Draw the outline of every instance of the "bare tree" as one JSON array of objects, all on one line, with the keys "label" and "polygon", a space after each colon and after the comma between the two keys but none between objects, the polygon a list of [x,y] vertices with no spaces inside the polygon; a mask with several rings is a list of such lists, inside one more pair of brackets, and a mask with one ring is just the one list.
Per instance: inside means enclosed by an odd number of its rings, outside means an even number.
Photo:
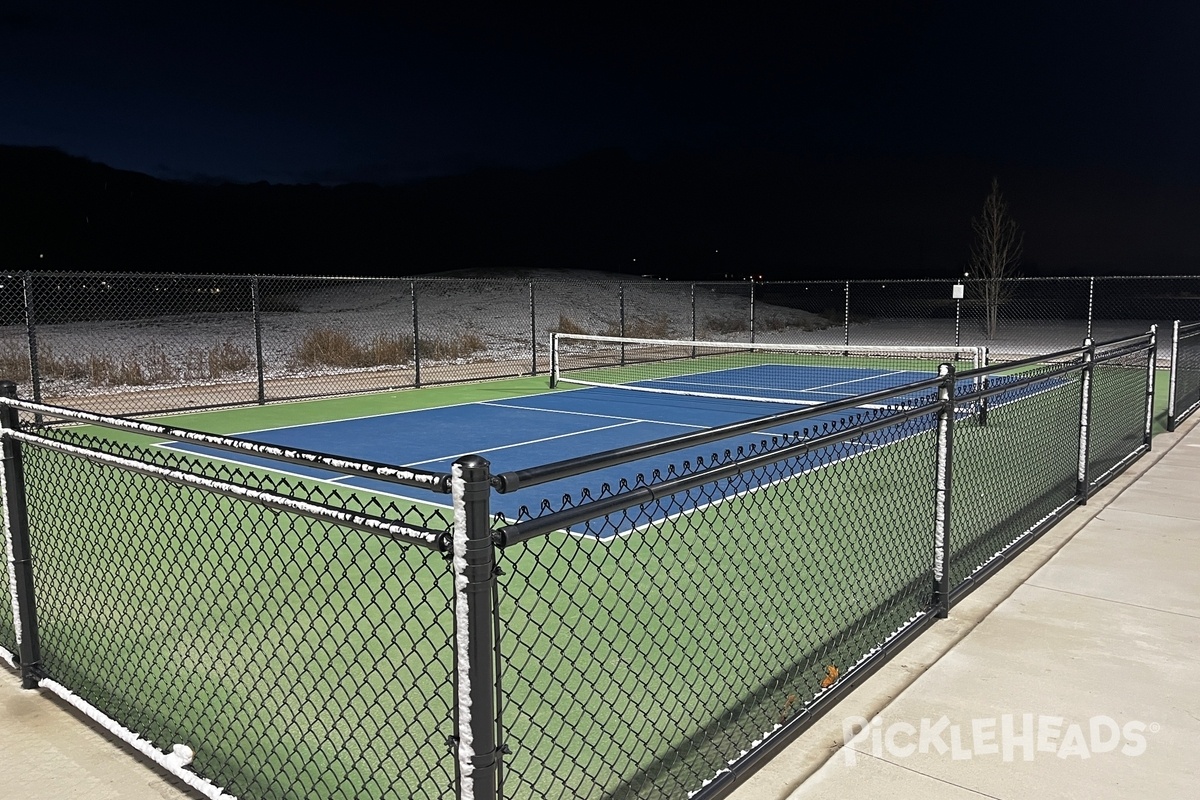
[{"label": "bare tree", "polygon": [[982,300],[985,313],[985,333],[988,340],[995,337],[998,325],[998,312],[1001,305],[1011,297],[1012,287],[1010,280],[1018,275],[1017,268],[1022,256],[1024,235],[1009,213],[1007,204],[998,188],[998,180],[993,178],[990,194],[986,197],[981,217],[971,219],[975,240],[972,245],[969,263],[969,272],[973,294]]}]

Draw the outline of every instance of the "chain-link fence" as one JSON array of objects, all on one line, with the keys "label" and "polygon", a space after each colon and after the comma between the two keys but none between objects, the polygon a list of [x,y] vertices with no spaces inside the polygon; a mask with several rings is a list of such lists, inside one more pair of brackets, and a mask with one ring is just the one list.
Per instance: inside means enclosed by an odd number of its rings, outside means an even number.
[{"label": "chain-link fence", "polygon": [[1177,425],[1200,408],[1200,323],[1181,324],[1177,319],[1171,329],[1171,367],[1169,377],[1169,393],[1167,423],[1167,431],[1174,431]]},{"label": "chain-link fence", "polygon": [[[191,753],[175,764],[196,788],[222,787],[228,796],[248,798],[456,797],[457,766],[445,739],[455,730],[454,576],[441,551],[450,524],[436,511],[400,506],[389,499],[276,476],[177,451],[98,436],[83,428],[18,429],[12,406],[6,407],[5,460],[20,467],[6,472],[8,552],[20,601],[0,643],[19,656],[26,687],[41,686],[103,716],[116,733],[167,765],[183,744]],[[336,471],[338,465],[312,457],[306,462]]]},{"label": "chain-link fence", "polygon": [[[244,798],[343,797],[520,797],[641,798],[720,797],[1019,550],[1149,448],[1155,346],[1151,333],[958,373],[945,364],[937,377],[848,399],[559,463],[493,475],[482,457],[461,457],[449,475],[361,462],[16,400],[11,382],[0,399],[4,454],[5,545],[13,598],[11,619],[0,624],[0,646],[20,667],[25,688],[43,687],[98,715],[161,764],[200,788]],[[216,457],[228,450],[452,495],[451,509],[238,466]],[[491,513],[492,497],[520,490],[531,498],[511,520]],[[552,494],[552,482],[576,474],[588,482],[572,495]],[[672,289],[639,303],[693,301],[694,295]],[[89,427],[44,426],[50,416]]]},{"label": "chain-link fence", "polygon": [[[23,397],[126,415],[254,403],[546,373],[549,367],[549,335],[554,331],[658,338],[828,344],[988,346],[994,360],[1010,360],[1074,346],[1089,335],[1098,340],[1134,335],[1156,322],[1164,332],[1173,319],[1200,319],[1200,277],[1015,279],[992,286],[976,279],[942,280],[691,283],[687,281],[424,278],[341,278],[59,273],[25,273],[0,276],[0,376],[18,382]],[[1169,366],[1170,341],[1162,336],[1158,365]]]}]

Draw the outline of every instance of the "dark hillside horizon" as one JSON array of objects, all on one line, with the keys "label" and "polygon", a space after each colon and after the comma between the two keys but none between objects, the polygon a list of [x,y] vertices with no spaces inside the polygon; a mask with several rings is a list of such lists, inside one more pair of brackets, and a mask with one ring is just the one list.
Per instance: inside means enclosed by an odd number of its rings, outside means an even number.
[{"label": "dark hillside horizon", "polygon": [[247,184],[167,180],[117,169],[51,148],[0,146],[0,268],[77,271],[371,275],[415,275],[452,270],[585,269],[697,281],[762,275],[767,280],[954,278],[965,270],[971,239],[970,219],[978,213],[994,175],[1026,237],[1023,276],[1194,274],[1200,271],[1200,189],[1134,178],[1117,172],[1003,166],[960,157],[901,158],[821,155],[807,158],[765,149],[705,150],[679,148],[640,158],[618,148],[599,150],[546,169],[528,170],[490,168],[402,184]]}]

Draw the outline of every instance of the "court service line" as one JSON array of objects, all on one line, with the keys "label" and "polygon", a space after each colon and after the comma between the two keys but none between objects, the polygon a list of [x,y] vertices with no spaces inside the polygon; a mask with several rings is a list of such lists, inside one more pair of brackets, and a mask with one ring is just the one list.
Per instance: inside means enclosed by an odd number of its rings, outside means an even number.
[{"label": "court service line", "polygon": [[[760,390],[764,388],[784,393],[796,393],[800,394],[867,381],[881,379],[916,372],[915,370],[901,370],[891,372],[873,373],[867,376],[810,387],[789,389],[784,389],[776,387],[764,387],[760,385],[750,385],[738,383],[712,382],[701,382],[672,378],[650,379],[651,382],[672,386],[676,385],[728,389],[735,389]],[[754,400],[757,398],[749,397],[746,400]],[[822,392],[828,394],[833,392]]]}]

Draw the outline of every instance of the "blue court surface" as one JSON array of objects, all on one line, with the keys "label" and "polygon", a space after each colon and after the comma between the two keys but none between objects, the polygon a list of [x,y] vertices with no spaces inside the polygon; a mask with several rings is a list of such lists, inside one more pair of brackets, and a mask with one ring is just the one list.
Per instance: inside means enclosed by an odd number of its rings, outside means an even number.
[{"label": "blue court surface", "polygon": [[[898,386],[931,377],[931,373],[895,372],[857,368],[843,370],[832,380],[829,366],[814,370],[806,389],[765,389],[762,370],[779,370],[779,366],[742,368],[641,383],[647,388],[696,389],[713,393],[753,393],[794,401],[796,405],[748,400],[720,399],[602,387],[579,388],[520,397],[240,433],[238,438],[372,461],[448,472],[456,458],[476,453],[490,460],[493,474],[522,469],[763,416],[782,413],[802,405],[856,395],[889,384]],[[632,485],[640,473],[650,480],[655,470],[662,471],[730,450],[759,444],[764,437],[793,432],[796,425],[788,425],[656,457],[504,494],[492,493],[492,510],[510,520],[537,513],[544,499],[551,508],[561,508],[565,496],[577,502],[585,490],[596,498],[606,483],[615,492],[623,479]],[[448,506],[450,498],[367,478],[340,476],[326,471],[244,455],[210,450],[198,445],[174,442],[170,447],[220,459],[403,498],[419,503]],[[873,436],[819,455],[814,464],[878,447],[881,437]],[[845,418],[850,412],[843,411],[806,422],[810,431]],[[793,374],[787,382],[794,387],[803,385]],[[929,429],[927,422],[911,432]]]}]

